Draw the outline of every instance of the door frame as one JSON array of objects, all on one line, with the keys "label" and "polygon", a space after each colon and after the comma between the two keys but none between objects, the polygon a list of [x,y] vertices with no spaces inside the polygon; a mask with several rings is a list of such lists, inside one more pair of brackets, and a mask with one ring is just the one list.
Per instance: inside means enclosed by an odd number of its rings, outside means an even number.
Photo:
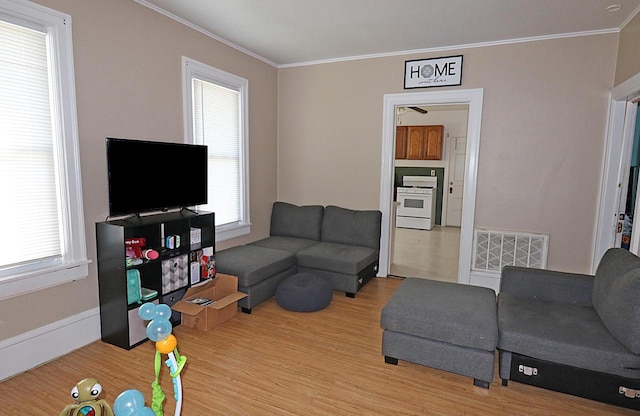
[{"label": "door frame", "polygon": [[395,144],[395,129],[396,107],[403,106],[436,105],[452,105],[465,104],[469,106],[467,133],[467,143],[465,161],[465,186],[463,197],[458,274],[458,283],[470,284],[470,280],[477,179],[483,96],[483,89],[473,89],[427,92],[385,94],[383,101],[383,121],[382,160],[380,196],[380,209],[382,213],[382,222],[378,276],[384,277],[388,275],[390,266],[391,240],[391,216],[393,212],[393,200]]},{"label": "door frame", "polygon": [[[591,270],[592,274],[595,272],[602,256],[608,249],[614,246],[618,209],[625,173],[630,156],[635,119],[635,109],[631,108],[630,101],[634,101],[640,98],[640,72],[612,89],[610,93],[610,97],[605,149],[602,171],[602,180],[600,190],[598,212],[593,251]],[[632,240],[631,251],[638,254],[638,236],[639,230],[635,229],[632,232]]]}]

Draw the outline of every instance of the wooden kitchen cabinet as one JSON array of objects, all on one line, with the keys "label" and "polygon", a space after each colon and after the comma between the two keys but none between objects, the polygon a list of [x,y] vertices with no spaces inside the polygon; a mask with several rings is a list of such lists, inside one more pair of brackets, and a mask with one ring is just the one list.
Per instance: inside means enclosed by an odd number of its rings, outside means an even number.
[{"label": "wooden kitchen cabinet", "polygon": [[438,160],[442,159],[443,137],[444,126],[440,125],[430,125],[426,126],[397,126],[396,131],[396,159],[423,160]]},{"label": "wooden kitchen cabinet", "polygon": [[424,159],[425,151],[425,147],[424,126],[409,126],[407,132],[407,159],[413,160],[417,160]]},{"label": "wooden kitchen cabinet", "polygon": [[407,126],[396,126],[396,131],[395,157],[397,159],[407,159]]},{"label": "wooden kitchen cabinet", "polygon": [[424,126],[425,148],[424,159],[431,160],[438,160],[442,159],[443,139],[443,134],[444,126],[440,125],[434,125],[432,126]]}]

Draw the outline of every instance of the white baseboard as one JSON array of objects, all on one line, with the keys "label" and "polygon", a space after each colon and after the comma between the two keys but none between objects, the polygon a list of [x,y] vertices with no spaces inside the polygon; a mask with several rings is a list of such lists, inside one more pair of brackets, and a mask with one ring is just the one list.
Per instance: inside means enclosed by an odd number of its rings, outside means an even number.
[{"label": "white baseboard", "polygon": [[0,381],[21,373],[62,356],[68,353],[91,343],[101,338],[99,307],[78,314],[0,342],[0,356],[11,358],[5,359],[0,367]]},{"label": "white baseboard", "polygon": [[482,272],[472,271],[469,276],[470,276],[470,284],[476,286],[486,287],[492,289],[497,293],[499,293],[500,283],[500,274],[484,273]]}]

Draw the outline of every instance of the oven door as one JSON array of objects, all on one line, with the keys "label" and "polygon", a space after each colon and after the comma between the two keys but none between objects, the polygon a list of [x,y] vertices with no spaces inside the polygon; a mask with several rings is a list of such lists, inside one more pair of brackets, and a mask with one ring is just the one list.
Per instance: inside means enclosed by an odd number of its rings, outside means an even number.
[{"label": "oven door", "polygon": [[399,205],[397,209],[397,216],[403,216],[425,218],[429,218],[431,214],[431,194],[425,194],[399,193],[397,195]]}]

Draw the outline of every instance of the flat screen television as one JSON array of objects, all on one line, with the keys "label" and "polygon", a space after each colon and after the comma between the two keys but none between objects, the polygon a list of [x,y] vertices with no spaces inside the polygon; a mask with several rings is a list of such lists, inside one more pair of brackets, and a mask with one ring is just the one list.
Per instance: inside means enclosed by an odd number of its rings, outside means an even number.
[{"label": "flat screen television", "polygon": [[207,146],[188,144],[114,138],[106,138],[109,200],[109,216],[116,216],[189,207],[207,203]]}]

